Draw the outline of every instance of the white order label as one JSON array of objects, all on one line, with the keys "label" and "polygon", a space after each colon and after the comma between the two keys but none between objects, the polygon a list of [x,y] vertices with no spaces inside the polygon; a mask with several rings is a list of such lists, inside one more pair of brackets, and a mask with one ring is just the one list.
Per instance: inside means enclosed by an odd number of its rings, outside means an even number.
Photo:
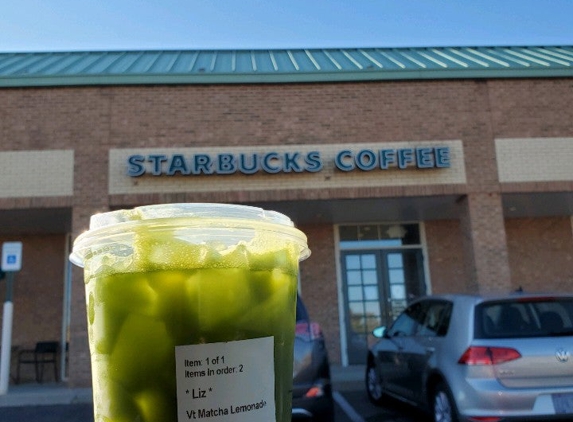
[{"label": "white order label", "polygon": [[256,339],[195,345],[176,346],[176,359],[178,422],[200,420],[212,422],[232,421],[237,422],[276,422],[275,412],[274,337],[265,337]]}]

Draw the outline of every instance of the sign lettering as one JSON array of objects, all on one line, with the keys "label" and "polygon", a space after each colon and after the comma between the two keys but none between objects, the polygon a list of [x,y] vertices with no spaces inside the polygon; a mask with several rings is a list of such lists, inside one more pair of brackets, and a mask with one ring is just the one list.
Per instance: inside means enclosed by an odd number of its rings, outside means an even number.
[{"label": "sign lettering", "polygon": [[[127,175],[131,177],[149,176],[230,175],[237,174],[250,175],[258,173],[275,174],[285,173],[320,172],[324,166],[320,151],[313,151],[304,153],[299,151],[285,152],[270,151],[259,153],[244,153],[236,154],[230,153],[208,154],[202,153],[186,155],[182,154],[156,154],[142,155],[138,154],[130,155],[127,160]],[[351,149],[344,149],[337,152],[332,163],[327,163],[341,172],[387,170],[392,168],[401,170],[410,169],[441,169],[450,167],[450,149],[446,146],[405,148],[375,150],[371,149],[363,149],[355,151]]]}]

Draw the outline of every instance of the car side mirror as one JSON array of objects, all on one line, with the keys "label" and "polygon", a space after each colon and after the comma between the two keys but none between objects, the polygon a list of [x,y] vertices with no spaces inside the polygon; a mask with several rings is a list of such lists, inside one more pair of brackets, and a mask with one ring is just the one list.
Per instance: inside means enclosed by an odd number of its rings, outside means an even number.
[{"label": "car side mirror", "polygon": [[376,328],[372,331],[373,336],[377,338],[382,338],[386,336],[387,336],[387,330],[385,326],[381,326]]}]

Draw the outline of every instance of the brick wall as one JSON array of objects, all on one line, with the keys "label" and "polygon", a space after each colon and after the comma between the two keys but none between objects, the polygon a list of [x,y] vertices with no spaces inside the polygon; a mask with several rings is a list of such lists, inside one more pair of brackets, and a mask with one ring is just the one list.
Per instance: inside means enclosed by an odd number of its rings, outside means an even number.
[{"label": "brick wall", "polygon": [[99,147],[130,148],[222,145],[233,146],[312,144],[405,141],[461,139],[469,146],[497,138],[570,136],[573,110],[567,106],[572,88],[569,79],[401,81],[325,84],[112,87],[3,89],[0,93],[3,115],[0,125],[0,137],[12,141],[3,148],[13,150],[58,149],[75,148],[81,143],[81,150],[86,153]]},{"label": "brick wall", "polygon": [[429,261],[431,288],[431,293],[435,294],[452,293],[461,293],[470,291],[466,269],[463,264],[464,260],[462,236],[459,220],[436,220],[434,221],[428,221],[424,223],[426,237],[427,253]]},{"label": "brick wall", "polygon": [[[62,329],[62,314],[64,283],[64,263],[67,255],[65,251],[66,235],[20,235],[16,237],[0,237],[0,244],[9,241],[21,241],[23,246],[21,271],[14,273],[13,294],[13,313],[12,336],[13,355],[11,373],[16,375],[16,368],[15,361],[18,351],[34,347],[36,341],[60,341]],[[22,368],[22,381],[34,380],[34,370],[29,364]],[[6,292],[6,282],[0,282],[0,301],[4,304]],[[53,373],[50,366],[46,373],[46,381],[53,380]],[[0,313],[0,325],[2,319]]]},{"label": "brick wall", "polygon": [[[561,138],[566,149],[573,134],[572,79],[539,79],[398,81],[323,84],[162,86],[44,88],[13,88],[0,90],[0,151],[74,150],[73,196],[37,197],[1,198],[0,211],[36,207],[73,206],[72,229],[74,237],[87,228],[89,215],[112,208],[161,201],[220,201],[224,202],[295,201],[335,198],[339,199],[445,195],[472,196],[467,208],[460,202],[461,215],[471,219],[425,221],[430,274],[434,292],[473,290],[480,281],[502,274],[509,286],[531,286],[545,274],[552,277],[555,289],[571,289],[571,222],[566,217],[503,221],[500,197],[505,192],[572,192],[571,180],[524,181],[499,184],[495,139]],[[116,186],[111,184],[108,169],[110,149],[232,147],[268,147],[306,144],[322,146],[454,141],[462,143],[465,183],[377,186],[318,188],[309,182],[281,190],[268,186],[252,192],[246,182],[239,191],[196,192],[192,181],[187,192],[123,193],[108,195]],[[339,330],[334,241],[331,222],[301,227],[309,236],[314,256],[302,265],[302,290],[311,314],[322,324],[330,342],[332,360],[339,361]],[[90,378],[85,323],[85,301],[80,269],[73,270],[70,364],[71,384],[87,384]],[[46,276],[45,266],[39,265],[22,277],[30,288]],[[61,249],[62,236],[39,236],[42,250]],[[55,311],[54,321],[61,315],[61,298],[46,296],[46,306]],[[51,261],[63,269],[61,256]],[[469,246],[471,257],[464,253],[463,245]],[[49,280],[62,278],[55,272]],[[541,246],[547,253],[534,253]],[[486,268],[497,269],[490,276]]]},{"label": "brick wall", "polygon": [[512,273],[511,286],[513,290],[520,287],[527,291],[556,291],[571,292],[573,285],[573,240],[572,219],[568,217],[555,217],[553,218],[523,218],[506,220],[507,241],[509,246],[509,259]]}]

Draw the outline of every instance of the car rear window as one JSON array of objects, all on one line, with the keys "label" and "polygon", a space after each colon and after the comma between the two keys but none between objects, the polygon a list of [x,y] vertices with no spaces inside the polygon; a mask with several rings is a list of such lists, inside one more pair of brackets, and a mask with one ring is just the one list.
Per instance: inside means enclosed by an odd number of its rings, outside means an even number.
[{"label": "car rear window", "polygon": [[479,339],[501,338],[544,337],[573,335],[573,298],[556,298],[540,297],[536,298],[526,297],[508,300],[485,302],[476,307],[475,320],[475,337]]}]

